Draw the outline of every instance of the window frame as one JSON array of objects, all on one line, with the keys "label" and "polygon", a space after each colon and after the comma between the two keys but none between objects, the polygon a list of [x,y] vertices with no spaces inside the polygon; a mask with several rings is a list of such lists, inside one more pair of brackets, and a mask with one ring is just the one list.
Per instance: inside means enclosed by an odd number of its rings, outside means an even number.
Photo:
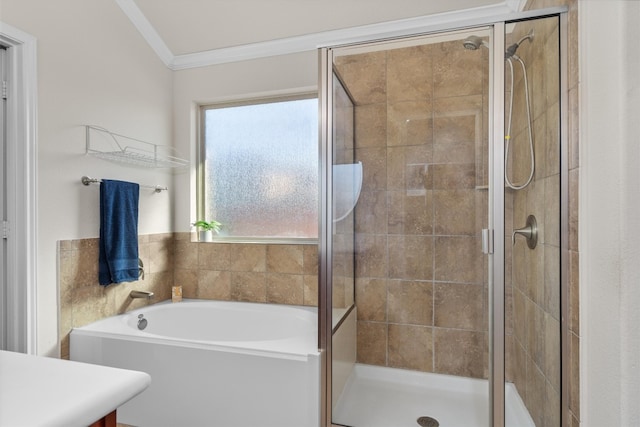
[{"label": "window frame", "polygon": [[[207,110],[274,103],[310,99],[320,100],[317,91],[306,90],[298,92],[255,97],[249,97],[235,100],[207,103],[198,105],[197,126],[198,130],[196,144],[196,168],[195,172],[196,180],[196,218],[205,218],[205,193],[206,189],[205,180],[204,160],[206,160],[205,128],[206,124],[205,115]],[[247,243],[270,244],[317,244],[319,237],[312,238],[308,237],[289,237],[227,236],[213,235],[213,243]],[[318,178],[318,201],[320,196],[319,180],[320,176],[320,161],[318,156],[317,174]],[[315,151],[319,152],[319,133]],[[316,207],[319,216],[319,201]],[[318,115],[318,127],[320,118]]]}]

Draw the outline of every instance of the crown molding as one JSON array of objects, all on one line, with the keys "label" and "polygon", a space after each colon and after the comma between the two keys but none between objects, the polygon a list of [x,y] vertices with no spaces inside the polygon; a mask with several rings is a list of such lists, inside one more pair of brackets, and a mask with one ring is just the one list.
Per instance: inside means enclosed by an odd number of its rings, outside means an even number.
[{"label": "crown molding", "polygon": [[134,0],[115,0],[118,5],[154,51],[162,62],[168,67],[170,68],[175,56],[168,47],[159,34],[138,7]]},{"label": "crown molding", "polygon": [[480,25],[487,22],[489,18],[507,15],[521,10],[527,0],[508,0],[494,5],[417,17],[316,33],[205,51],[179,55],[173,54],[133,0],[115,0],[141,34],[167,67],[173,70],[181,70],[281,55],[312,51],[320,47],[343,45],[371,40],[398,37],[413,34],[431,32],[457,27]]},{"label": "crown molding", "polygon": [[510,8],[513,12],[522,12],[528,0],[505,0],[505,2],[506,6]]}]

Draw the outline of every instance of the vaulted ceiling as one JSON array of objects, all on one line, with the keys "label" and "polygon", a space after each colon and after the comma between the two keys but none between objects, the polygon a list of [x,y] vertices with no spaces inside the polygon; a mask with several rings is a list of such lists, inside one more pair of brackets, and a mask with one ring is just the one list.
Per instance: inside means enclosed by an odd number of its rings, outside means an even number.
[{"label": "vaulted ceiling", "polygon": [[[436,16],[445,19],[452,14],[467,13],[478,15],[500,12],[505,13],[518,9],[524,0],[178,0],[115,0],[162,59],[170,67],[176,69],[210,64],[254,56],[260,56],[260,52],[277,45],[280,49],[301,50],[341,36],[344,29],[375,27],[381,23],[411,21]],[[291,46],[292,41],[297,41],[296,48]]]}]

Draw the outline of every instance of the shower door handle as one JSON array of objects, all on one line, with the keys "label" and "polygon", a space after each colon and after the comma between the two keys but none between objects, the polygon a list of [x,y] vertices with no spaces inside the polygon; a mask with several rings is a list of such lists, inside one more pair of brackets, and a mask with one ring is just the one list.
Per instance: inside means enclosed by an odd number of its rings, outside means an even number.
[{"label": "shower door handle", "polygon": [[537,227],[537,223],[536,219],[534,215],[529,215],[526,223],[525,227],[518,229],[514,230],[512,234],[512,244],[516,245],[515,244],[516,235],[521,235],[525,237],[527,244],[530,249],[534,249],[537,245],[538,233]]},{"label": "shower door handle", "polygon": [[482,236],[482,250],[483,254],[493,254],[494,249],[493,244],[493,230],[487,229],[482,229],[481,238]]}]

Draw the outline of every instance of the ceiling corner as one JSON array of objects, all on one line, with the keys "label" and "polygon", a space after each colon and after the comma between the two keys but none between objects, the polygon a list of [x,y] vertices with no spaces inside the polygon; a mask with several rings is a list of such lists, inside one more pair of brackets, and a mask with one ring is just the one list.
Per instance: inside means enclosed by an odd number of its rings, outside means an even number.
[{"label": "ceiling corner", "polygon": [[167,67],[171,68],[174,61],[175,56],[168,47],[164,41],[136,4],[134,0],[115,0],[115,1],[160,59]]}]

